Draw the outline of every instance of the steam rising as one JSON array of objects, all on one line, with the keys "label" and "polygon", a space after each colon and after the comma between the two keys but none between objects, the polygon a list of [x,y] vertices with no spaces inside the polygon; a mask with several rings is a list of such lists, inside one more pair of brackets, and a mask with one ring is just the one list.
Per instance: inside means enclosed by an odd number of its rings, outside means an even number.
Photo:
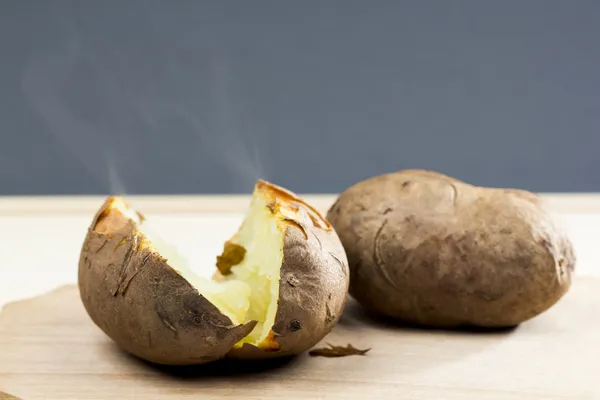
[{"label": "steam rising", "polygon": [[[93,43],[91,47],[87,42],[101,39],[86,37],[85,33],[72,30],[68,39],[57,47],[34,51],[23,73],[22,89],[33,108],[45,122],[57,140],[77,159],[100,188],[114,194],[145,190],[135,187],[134,181],[126,182],[122,172],[126,170],[145,177],[166,166],[156,163],[145,165],[138,144],[141,139],[159,149],[169,149],[168,132],[155,134],[158,121],[178,121],[193,128],[199,139],[198,143],[214,161],[218,162],[230,177],[230,190],[248,192],[258,178],[267,179],[259,150],[265,151],[267,145],[254,128],[245,125],[242,116],[245,107],[235,107],[230,83],[232,75],[228,61],[220,52],[208,52],[211,110],[197,110],[198,106],[178,95],[176,90],[162,91],[152,86],[155,81],[149,80],[142,89],[127,84],[127,79],[120,78],[118,65],[111,64],[111,56],[127,60],[127,49],[111,47],[111,42]],[[92,71],[91,79],[101,82],[100,89],[109,103],[103,105],[102,123],[111,124],[103,127],[87,118],[81,117],[65,99],[65,88],[76,88],[81,82],[74,79],[74,70],[83,63]],[[156,63],[165,63],[167,76],[162,76],[163,81],[171,81],[178,73],[176,60],[163,60],[162,57],[175,55],[163,43],[156,55]],[[87,93],[78,88],[75,101],[84,105],[98,93]],[[195,170],[203,168],[202,159],[189,161]],[[192,192],[195,181],[185,185]],[[139,123],[134,131],[132,121]],[[214,176],[224,175],[215,170]],[[209,120],[200,116],[210,116]]]},{"label": "steam rising", "polygon": [[[238,140],[241,139],[248,139],[248,136],[239,136],[240,128],[237,124],[236,114],[232,111],[231,98],[229,90],[229,79],[232,75],[229,69],[229,66],[223,58],[217,56],[213,58],[212,69],[214,95],[216,108],[217,122],[217,130],[222,134],[221,138],[226,140],[217,142],[221,146],[220,151],[225,155],[224,160],[226,164],[230,168],[233,175],[239,174],[240,184],[244,184],[250,181],[252,185],[259,178],[263,178],[268,179],[259,153],[259,148],[257,144],[257,135],[254,135],[255,140]],[[262,148],[266,148],[266,143],[262,143]]]},{"label": "steam rising", "polygon": [[[201,137],[203,145],[209,146],[214,150],[212,154],[219,159],[224,167],[229,170],[232,180],[231,184],[232,188],[241,188],[246,192],[251,189],[258,178],[268,179],[259,149],[266,149],[269,145],[261,140],[260,135],[242,135],[243,130],[239,125],[239,112],[235,113],[235,108],[231,100],[229,79],[232,75],[229,70],[229,65],[224,58],[220,57],[217,52],[212,54],[210,66],[210,78],[214,110],[210,110],[213,118],[213,134],[207,134],[208,128],[198,116],[198,114],[181,104],[174,103],[169,106],[171,112],[183,118],[193,125],[194,129]],[[161,104],[154,104],[154,114],[161,111]]]},{"label": "steam rising", "polygon": [[[104,135],[94,127],[74,118],[58,96],[58,89],[67,81],[78,51],[78,42],[73,36],[63,50],[52,55],[33,55],[25,69],[22,84],[23,91],[35,109],[48,125],[57,139],[77,158],[90,175],[100,182],[105,184],[109,181],[104,165],[109,162],[106,154],[100,150],[103,149],[101,139]],[[101,151],[88,151],[95,148]]]},{"label": "steam rising", "polygon": [[109,193],[116,195],[125,195],[126,191],[125,186],[119,174],[118,169],[118,165],[111,152],[106,152],[106,168],[108,173],[107,178],[109,186]]}]

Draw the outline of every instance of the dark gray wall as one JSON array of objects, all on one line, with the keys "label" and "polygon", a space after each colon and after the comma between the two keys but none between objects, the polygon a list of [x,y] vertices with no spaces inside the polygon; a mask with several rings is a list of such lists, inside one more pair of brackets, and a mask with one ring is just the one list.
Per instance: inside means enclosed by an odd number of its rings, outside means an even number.
[{"label": "dark gray wall", "polygon": [[300,192],[336,192],[365,177],[404,168],[431,168],[478,184],[519,187],[539,191],[600,191],[600,1],[445,1],[255,1],[57,1],[7,0],[0,3],[0,192],[4,194],[56,194],[121,192],[136,193],[168,193],[247,192],[259,175]]}]

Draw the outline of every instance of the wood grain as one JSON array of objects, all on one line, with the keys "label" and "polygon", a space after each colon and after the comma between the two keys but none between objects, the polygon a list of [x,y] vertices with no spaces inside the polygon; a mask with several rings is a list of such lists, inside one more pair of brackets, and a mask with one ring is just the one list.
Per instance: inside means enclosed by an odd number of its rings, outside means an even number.
[{"label": "wood grain", "polygon": [[351,300],[342,319],[334,331],[321,344],[345,345],[349,343],[358,348],[372,348],[366,355],[340,358],[309,357],[306,353],[296,358],[260,364],[226,361],[193,368],[170,368],[148,365],[120,351],[91,323],[81,305],[76,287],[66,286],[39,297],[7,305],[0,315],[0,389],[28,400],[49,399],[215,399],[220,398],[251,399],[448,399],[452,400],[531,399],[600,399],[600,385],[596,368],[600,359],[600,279],[578,277],[568,295],[548,312],[512,330],[500,332],[450,332],[414,329],[397,326],[369,317]]}]

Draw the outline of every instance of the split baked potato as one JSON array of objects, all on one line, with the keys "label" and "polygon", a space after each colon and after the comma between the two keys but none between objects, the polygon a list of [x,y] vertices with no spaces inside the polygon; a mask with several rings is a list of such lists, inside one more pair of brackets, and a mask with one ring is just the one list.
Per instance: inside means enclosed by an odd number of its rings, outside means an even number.
[{"label": "split baked potato", "polygon": [[154,232],[146,228],[145,218],[119,197],[109,197],[91,222],[80,256],[78,281],[81,298],[87,312],[95,324],[122,348],[141,358],[154,363],[177,365],[201,364],[225,357],[246,358],[263,358],[298,354],[314,346],[333,328],[343,311],[349,283],[349,274],[346,256],[335,230],[318,212],[293,193],[263,180],[256,184],[248,212],[239,230],[225,244],[212,280],[202,278],[195,274],[175,246],[168,244]]},{"label": "split baked potato", "polygon": [[547,310],[569,290],[576,261],[571,242],[552,214],[537,195],[521,190],[477,187],[436,172],[420,170],[405,170],[369,178],[354,185],[342,193],[326,215],[335,228],[345,248],[351,272],[350,293],[364,307],[376,313],[408,323],[436,327],[483,327],[494,328],[515,326]]}]

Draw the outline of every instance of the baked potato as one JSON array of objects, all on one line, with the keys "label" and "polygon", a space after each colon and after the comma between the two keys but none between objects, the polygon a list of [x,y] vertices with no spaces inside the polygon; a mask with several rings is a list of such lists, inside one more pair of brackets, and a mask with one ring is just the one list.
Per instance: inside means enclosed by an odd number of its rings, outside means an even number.
[{"label": "baked potato", "polygon": [[217,257],[214,279],[202,278],[194,273],[190,265],[174,246],[167,243],[150,227],[142,214],[132,208],[120,197],[109,197],[93,219],[80,254],[78,282],[82,302],[91,319],[102,331],[122,348],[138,357],[154,363],[174,365],[202,364],[226,357],[245,358],[261,358],[294,355],[313,347],[333,328],[343,311],[349,283],[349,274],[346,256],[335,230],[317,211],[294,194],[280,187],[261,180],[256,184],[249,209],[239,230],[225,244],[222,254]]},{"label": "baked potato", "polygon": [[436,172],[421,170],[403,170],[366,179],[350,187],[340,195],[326,214],[339,236],[347,254],[351,273],[349,293],[368,310],[406,323],[441,328],[475,327],[498,328],[513,327],[545,311],[558,301],[569,289],[576,259],[572,246],[567,236],[538,196],[522,190],[478,187]]}]

